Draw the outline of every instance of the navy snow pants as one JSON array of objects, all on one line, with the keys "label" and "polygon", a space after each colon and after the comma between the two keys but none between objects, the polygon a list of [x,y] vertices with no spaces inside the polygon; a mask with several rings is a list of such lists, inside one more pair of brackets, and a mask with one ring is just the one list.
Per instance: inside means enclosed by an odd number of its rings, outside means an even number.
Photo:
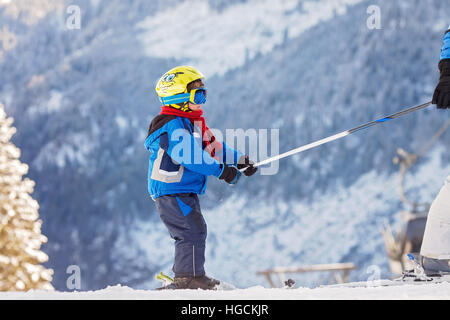
[{"label": "navy snow pants", "polygon": [[156,199],[156,206],[161,219],[167,228],[171,236],[175,241],[175,255],[173,269],[175,277],[198,277],[205,274],[204,268],[205,258],[205,245],[207,234],[207,228],[206,223],[201,212],[199,200],[197,194],[191,193],[185,193],[181,194],[177,194],[161,196]]}]

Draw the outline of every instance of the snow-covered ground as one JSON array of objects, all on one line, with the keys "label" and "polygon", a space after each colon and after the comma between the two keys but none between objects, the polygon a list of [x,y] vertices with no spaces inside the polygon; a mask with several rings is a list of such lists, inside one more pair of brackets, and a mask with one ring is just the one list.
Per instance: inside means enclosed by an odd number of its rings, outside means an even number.
[{"label": "snow-covered ground", "polygon": [[354,300],[376,300],[380,299],[385,300],[441,299],[446,300],[450,299],[450,283],[445,282],[438,284],[409,285],[386,287],[350,288],[335,288],[323,287],[311,289],[309,288],[287,289],[269,289],[258,286],[242,289],[227,291],[183,290],[168,290],[164,291],[142,290],[136,290],[126,287],[120,285],[106,288],[102,290],[82,292],[59,292],[31,291],[23,293],[19,292],[6,292],[0,293],[0,300],[12,299],[43,300],[140,300],[256,300],[331,300],[335,299]]}]

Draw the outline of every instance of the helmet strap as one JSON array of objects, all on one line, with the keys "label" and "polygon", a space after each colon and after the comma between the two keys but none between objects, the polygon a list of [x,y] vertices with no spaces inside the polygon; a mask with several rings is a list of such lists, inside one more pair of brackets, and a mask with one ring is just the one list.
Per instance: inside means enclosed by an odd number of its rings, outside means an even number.
[{"label": "helmet strap", "polygon": [[191,110],[189,108],[189,102],[183,102],[185,103],[171,104],[169,106],[181,111],[187,112],[191,112]]}]

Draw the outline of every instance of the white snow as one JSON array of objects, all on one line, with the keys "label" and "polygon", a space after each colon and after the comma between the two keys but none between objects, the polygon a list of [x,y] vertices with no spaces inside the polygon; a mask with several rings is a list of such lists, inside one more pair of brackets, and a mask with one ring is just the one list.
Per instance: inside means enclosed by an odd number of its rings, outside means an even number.
[{"label": "white snow", "polygon": [[122,133],[126,132],[127,128],[129,128],[129,124],[128,119],[121,115],[117,115],[115,118],[115,121],[118,127],[120,132]]},{"label": "white snow", "polygon": [[202,70],[206,70],[208,76],[215,74],[224,74],[227,70],[241,66],[249,59],[260,53],[265,54],[270,52],[275,46],[280,44],[287,38],[297,37],[302,33],[321,22],[329,20],[335,16],[345,14],[347,5],[355,5],[362,0],[322,0],[316,1],[282,0],[275,1],[267,0],[251,0],[241,4],[237,4],[218,12],[211,8],[207,0],[193,0],[184,2],[167,10],[158,13],[145,19],[136,25],[137,29],[143,31],[139,37],[144,45],[148,55],[153,57],[181,59],[184,64],[194,65]]},{"label": "white snow", "polygon": [[439,299],[446,300],[450,299],[450,282],[436,284],[409,285],[386,287],[352,288],[330,288],[324,287],[312,289],[308,288],[287,289],[268,289],[258,286],[242,289],[226,291],[186,290],[166,290],[162,291],[148,290],[136,290],[120,285],[108,287],[102,290],[82,292],[56,292],[46,291],[10,292],[0,292],[0,300],[106,300],[227,300],[331,300],[335,299],[342,300],[410,300]]},{"label": "white snow", "polygon": [[[61,168],[65,167],[68,162],[76,162],[83,165],[87,164],[90,158],[89,155],[95,147],[92,141],[92,137],[85,133],[74,133],[70,135],[68,143],[56,140],[51,142],[44,146],[43,146],[35,160],[33,162],[34,165],[41,170],[44,166],[45,163],[51,163]],[[92,172],[86,171],[87,174],[92,174]]]},{"label": "white snow", "polygon": [[63,94],[61,92],[54,90],[53,89],[50,93],[50,98],[48,102],[47,101],[47,106],[48,112],[51,112],[60,110],[63,98]]},{"label": "white snow", "polygon": [[[30,106],[27,110],[28,115],[33,116],[56,112],[61,111],[64,105],[64,95],[62,92],[55,90],[51,90],[49,94],[49,100]],[[34,85],[31,81],[28,85]],[[34,81],[32,78],[33,82],[37,81],[35,77]]]}]

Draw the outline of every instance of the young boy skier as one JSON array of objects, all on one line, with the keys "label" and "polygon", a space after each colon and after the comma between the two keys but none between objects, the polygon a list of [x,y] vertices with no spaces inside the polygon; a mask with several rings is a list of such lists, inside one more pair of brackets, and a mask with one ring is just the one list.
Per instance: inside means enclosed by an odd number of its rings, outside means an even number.
[{"label": "young boy skier", "polygon": [[[439,193],[433,202],[428,215],[420,253],[422,257],[422,266],[427,274],[437,273],[450,274],[450,175],[449,175]],[[442,50],[439,64],[440,78],[439,82],[434,92],[432,103],[437,105],[437,109],[446,109],[450,108],[450,26],[444,37]]]},{"label": "young boy skier", "polygon": [[144,146],[151,152],[149,161],[148,180],[148,190],[155,203],[161,219],[175,242],[175,254],[173,268],[174,282],[163,289],[213,289],[221,282],[205,275],[204,265],[205,261],[205,245],[207,233],[207,227],[200,208],[198,194],[204,194],[208,176],[214,176],[231,184],[236,184],[241,174],[241,168],[246,176],[252,176],[257,170],[247,156],[229,147],[225,143],[217,141],[206,124],[201,107],[206,101],[207,90],[203,84],[204,75],[194,68],[186,66],[180,66],[170,70],[161,77],[156,86],[156,91],[163,106],[161,113],[152,120]]}]

